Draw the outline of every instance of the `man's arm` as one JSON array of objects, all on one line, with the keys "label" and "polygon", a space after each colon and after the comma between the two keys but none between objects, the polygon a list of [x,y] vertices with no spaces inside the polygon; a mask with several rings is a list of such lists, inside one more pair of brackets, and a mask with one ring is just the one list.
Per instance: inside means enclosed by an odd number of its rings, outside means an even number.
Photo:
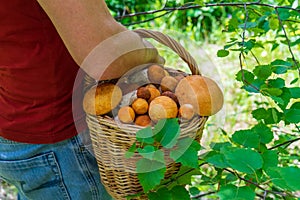
[{"label": "man's arm", "polygon": [[[104,0],[37,0],[52,21],[64,43],[75,61],[91,76],[96,79],[108,79],[117,78],[123,75],[124,73],[137,65],[157,61],[158,55],[156,49],[148,45],[146,46],[142,39],[136,34],[131,31],[127,31],[125,27],[115,21],[111,15]],[[92,58],[89,58],[92,51],[94,49]],[[108,57],[105,53],[111,52]],[[100,66],[99,64],[105,62],[105,64]],[[120,37],[112,37],[118,35],[119,33]],[[105,47],[102,45],[105,40]],[[99,60],[94,61],[95,57]],[[110,54],[115,52],[115,55]],[[127,44],[126,48],[123,47]]]}]

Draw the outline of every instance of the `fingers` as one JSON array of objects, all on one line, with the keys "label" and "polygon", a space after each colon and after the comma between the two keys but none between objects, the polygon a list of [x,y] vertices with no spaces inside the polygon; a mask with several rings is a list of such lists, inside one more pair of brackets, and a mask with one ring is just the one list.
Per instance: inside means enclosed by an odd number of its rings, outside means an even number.
[{"label": "fingers", "polygon": [[156,63],[163,65],[165,64],[165,60],[162,56],[158,55],[155,62]]},{"label": "fingers", "polygon": [[164,65],[165,63],[165,59],[161,56],[159,54],[156,48],[148,41],[143,39],[143,41],[145,45],[146,49],[147,48],[155,49],[157,51],[157,55],[153,60],[154,63],[156,63]]},{"label": "fingers", "polygon": [[145,40],[135,33],[131,31],[125,31],[114,35],[108,38],[97,45],[88,55],[81,64],[81,68],[89,75],[96,80],[103,80],[112,79],[120,77],[125,73],[131,69],[137,66],[149,63],[155,63],[164,64],[165,60],[160,56],[157,50],[150,42]]}]

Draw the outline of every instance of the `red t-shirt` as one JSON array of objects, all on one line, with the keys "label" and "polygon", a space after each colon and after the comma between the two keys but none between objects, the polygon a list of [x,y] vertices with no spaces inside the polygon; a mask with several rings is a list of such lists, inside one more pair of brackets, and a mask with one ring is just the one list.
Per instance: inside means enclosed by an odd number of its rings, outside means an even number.
[{"label": "red t-shirt", "polygon": [[[79,68],[70,55],[48,17],[39,5],[36,0],[9,0],[1,4],[0,9],[0,136],[16,141],[31,143],[54,143],[71,137],[78,134],[74,122],[72,111],[72,92],[75,79]],[[84,115],[82,111],[76,118],[81,125],[79,129],[84,127]],[[81,99],[80,94],[75,100],[75,106],[81,109]],[[82,90],[79,84],[74,90]]]}]

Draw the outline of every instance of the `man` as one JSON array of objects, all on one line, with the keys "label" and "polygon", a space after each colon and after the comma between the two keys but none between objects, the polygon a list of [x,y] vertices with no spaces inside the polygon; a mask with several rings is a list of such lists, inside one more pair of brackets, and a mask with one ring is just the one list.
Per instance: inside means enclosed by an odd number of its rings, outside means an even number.
[{"label": "man", "polygon": [[[73,119],[72,108],[72,91],[79,67],[96,80],[100,80],[117,78],[135,66],[150,62],[157,62],[159,58],[156,49],[147,44],[137,35],[116,22],[110,14],[104,0],[12,0],[4,2],[0,9],[0,149],[0,177],[17,187],[19,199],[47,200],[64,199],[110,199],[100,182],[96,160],[84,146],[82,138],[77,135],[87,133],[83,111]],[[76,107],[81,109],[82,98],[74,99]],[[75,90],[81,90],[81,85],[75,85]]]}]

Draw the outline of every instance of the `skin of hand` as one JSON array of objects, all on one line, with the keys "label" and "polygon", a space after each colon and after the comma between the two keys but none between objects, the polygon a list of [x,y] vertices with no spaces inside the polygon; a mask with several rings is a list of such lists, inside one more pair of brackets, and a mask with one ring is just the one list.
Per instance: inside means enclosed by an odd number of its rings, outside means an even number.
[{"label": "skin of hand", "polygon": [[[110,13],[104,0],[37,0],[51,20],[75,62],[80,66],[93,78],[97,80],[107,80],[121,77],[125,73],[136,66],[148,63],[163,63],[164,61],[159,55],[156,49],[148,42],[139,37],[136,33],[128,30],[114,19]],[[107,60],[107,55],[115,54],[112,59],[110,55]],[[89,57],[97,58],[97,62]],[[114,37],[116,34],[121,37]],[[102,42],[106,42],[105,46]],[[93,56],[89,55],[93,52]]]}]

